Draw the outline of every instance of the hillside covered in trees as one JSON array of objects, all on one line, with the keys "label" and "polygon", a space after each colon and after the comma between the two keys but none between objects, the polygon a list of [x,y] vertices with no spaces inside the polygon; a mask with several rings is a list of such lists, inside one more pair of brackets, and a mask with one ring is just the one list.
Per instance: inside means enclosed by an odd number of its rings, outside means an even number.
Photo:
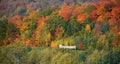
[{"label": "hillside covered in trees", "polygon": [[[0,0],[0,64],[120,64],[120,1],[118,0],[7,0]],[[62,49],[57,48],[61,44],[65,46],[76,46],[77,48],[76,50]]]},{"label": "hillside covered in trees", "polygon": [[17,14],[21,15],[25,15],[29,13],[34,10],[43,10],[50,7],[57,7],[55,6],[61,7],[62,4],[65,3],[69,5],[76,4],[77,3],[92,2],[99,1],[97,0],[0,0],[0,17],[2,15],[13,16]]}]

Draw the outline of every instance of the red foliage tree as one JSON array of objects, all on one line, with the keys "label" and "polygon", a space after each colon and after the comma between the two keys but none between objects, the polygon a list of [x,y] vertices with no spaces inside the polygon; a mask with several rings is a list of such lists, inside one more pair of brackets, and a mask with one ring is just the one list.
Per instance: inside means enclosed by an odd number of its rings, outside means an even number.
[{"label": "red foliage tree", "polygon": [[93,12],[92,10],[91,16],[90,16],[92,20],[96,20],[98,18],[97,11],[95,9]]}]

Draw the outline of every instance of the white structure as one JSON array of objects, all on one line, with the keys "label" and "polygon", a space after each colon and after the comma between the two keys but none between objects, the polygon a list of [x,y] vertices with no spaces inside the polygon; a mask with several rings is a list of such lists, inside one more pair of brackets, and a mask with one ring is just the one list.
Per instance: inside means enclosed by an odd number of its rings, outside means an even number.
[{"label": "white structure", "polygon": [[76,49],[76,46],[65,46],[59,45],[59,48],[68,49]]}]

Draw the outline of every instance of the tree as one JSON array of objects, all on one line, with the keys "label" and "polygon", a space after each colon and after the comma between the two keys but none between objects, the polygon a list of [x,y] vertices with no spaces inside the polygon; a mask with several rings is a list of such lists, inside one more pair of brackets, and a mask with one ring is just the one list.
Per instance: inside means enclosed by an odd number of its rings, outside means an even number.
[{"label": "tree", "polygon": [[81,24],[83,24],[88,15],[86,14],[79,14],[77,17],[77,21]]},{"label": "tree", "polygon": [[98,18],[97,11],[95,10],[91,12],[91,16],[90,16],[92,20],[96,20]]},{"label": "tree", "polygon": [[120,13],[119,15],[120,11],[119,12],[120,8],[120,5],[116,5],[116,7],[112,8],[111,14],[113,19],[114,17],[116,20],[120,19]]},{"label": "tree", "polygon": [[11,18],[8,18],[8,22],[13,23],[15,25],[16,25],[17,28],[21,28],[19,27],[21,26],[23,21],[23,17],[19,15],[16,15]]},{"label": "tree", "polygon": [[57,39],[61,38],[64,33],[64,32],[66,28],[66,22],[58,15],[56,15],[52,14],[54,15],[50,15],[48,19],[45,21],[45,25],[44,26],[48,32],[50,32],[53,38],[51,39],[55,40],[53,39]]},{"label": "tree", "polygon": [[6,37],[7,27],[8,21],[6,19],[2,19],[1,21],[0,19],[0,45],[3,45],[3,41]]},{"label": "tree", "polygon": [[58,47],[58,44],[52,41],[51,43],[51,47]]},{"label": "tree", "polygon": [[63,38],[63,36],[65,32],[65,31],[64,27],[60,26],[62,27],[56,27],[56,29],[51,32],[51,36],[52,35],[54,40],[56,40],[62,38]]},{"label": "tree", "polygon": [[90,24],[86,24],[85,30],[88,32],[92,31],[91,30]]},{"label": "tree", "polygon": [[41,46],[42,47],[46,46],[50,46],[52,36],[50,32],[47,30],[46,29],[44,26],[43,28],[39,30],[39,28],[37,28],[35,34],[36,34],[35,37],[36,42],[33,43],[37,45],[35,46]]},{"label": "tree", "polygon": [[95,23],[95,21],[88,17],[88,18],[85,19],[84,25],[89,24],[90,26],[91,31],[94,27]]},{"label": "tree", "polygon": [[[35,31],[37,27],[37,23],[31,20],[27,21],[24,21],[21,27],[20,28],[20,35],[21,33],[20,38],[24,45],[25,43],[25,45],[34,46],[30,44],[34,43],[32,41],[32,40],[36,40],[34,39],[36,38],[31,36],[36,33],[35,32]],[[27,43],[28,43],[29,44],[27,44]]]},{"label": "tree", "polygon": [[55,7],[52,7],[45,9],[41,11],[40,10],[38,14],[41,16],[47,16],[51,14],[52,14],[52,12],[57,8]]},{"label": "tree", "polygon": [[48,20],[45,21],[45,27],[46,27],[48,31],[52,31],[56,29],[58,27],[63,26],[63,28],[66,24],[65,25],[66,21],[65,23],[64,21],[59,15],[55,15],[53,14],[51,15],[50,15]]},{"label": "tree", "polygon": [[5,40],[7,44],[13,44],[17,34],[20,34],[19,30],[16,26],[15,24],[8,22],[7,27],[6,36]]},{"label": "tree", "polygon": [[37,11],[33,11],[30,13],[29,14],[26,18],[29,19],[34,19],[35,20],[38,13]]},{"label": "tree", "polygon": [[61,10],[60,8],[59,14],[62,18],[63,17],[64,20],[67,21],[68,21],[69,17],[71,16],[72,10],[71,6],[69,6],[65,4],[63,6],[62,4]]},{"label": "tree", "polygon": [[106,33],[109,29],[109,24],[106,20],[106,22],[104,22],[101,28],[102,33]]},{"label": "tree", "polygon": [[98,22],[103,22],[105,18],[104,17],[103,15],[100,15],[97,19]]},{"label": "tree", "polygon": [[110,19],[111,17],[111,12],[107,12],[104,14],[107,19]]},{"label": "tree", "polygon": [[77,19],[70,19],[70,20],[67,24],[66,33],[70,36],[78,32],[82,29],[80,23],[75,20]]},{"label": "tree", "polygon": [[87,13],[89,14],[94,10],[96,10],[96,8],[93,4],[89,4],[89,3],[85,6],[84,5],[81,7],[86,7],[82,10],[84,11],[82,12]]},{"label": "tree", "polygon": [[113,39],[112,44],[115,48],[118,46],[118,43],[116,39]]},{"label": "tree", "polygon": [[112,0],[110,1],[116,2],[120,2],[120,0]]},{"label": "tree", "polygon": [[111,27],[115,25],[116,24],[116,20],[114,18],[110,18],[112,19],[109,19],[109,24]]},{"label": "tree", "polygon": [[45,22],[46,19],[47,21],[48,17],[49,16],[43,17],[43,16],[39,18],[37,24],[38,22],[38,27],[42,28],[44,26]]},{"label": "tree", "polygon": [[84,12],[83,7],[79,5],[75,4],[77,5],[72,6],[72,15],[70,15],[76,18],[79,14],[80,14]]}]

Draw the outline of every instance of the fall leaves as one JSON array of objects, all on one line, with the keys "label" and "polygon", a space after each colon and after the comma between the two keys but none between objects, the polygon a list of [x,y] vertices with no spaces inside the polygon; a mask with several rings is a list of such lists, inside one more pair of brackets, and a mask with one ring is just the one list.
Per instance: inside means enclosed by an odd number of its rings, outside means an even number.
[{"label": "fall leaves", "polygon": [[77,16],[77,21],[81,24],[83,24],[86,18],[86,15],[85,14],[81,14]]},{"label": "fall leaves", "polygon": [[88,23],[85,28],[85,29],[88,33],[91,29],[90,25]]},{"label": "fall leaves", "polygon": [[[26,15],[25,16],[17,15],[8,18],[8,22],[14,24],[15,26],[18,30],[19,37],[13,38],[14,42],[16,42],[20,41],[27,46],[47,46],[56,47],[60,44],[55,42],[63,42],[64,45],[79,45],[81,50],[84,46],[82,45],[87,45],[84,43],[88,43],[92,41],[90,38],[93,38],[91,37],[87,39],[88,36],[85,35],[89,34],[91,33],[97,37],[96,39],[98,39],[100,35],[105,35],[111,31],[116,34],[119,34],[120,32],[120,4],[110,1],[101,2],[101,1],[99,2],[91,3],[87,3],[72,5],[63,4],[60,9],[58,9],[55,7],[46,9],[42,11],[32,11]],[[112,45],[115,47],[117,47],[118,43],[114,37],[113,41]],[[82,36],[81,37],[80,33],[84,34],[86,34]],[[85,40],[81,43],[80,43],[82,39]],[[6,45],[6,41],[4,41],[4,45]],[[78,36],[80,39],[77,40],[77,39]],[[10,35],[9,38],[11,38]],[[76,43],[76,40],[78,41]],[[74,38],[69,38],[72,37]],[[113,36],[115,37],[117,36]],[[70,41],[71,39],[71,43]]]},{"label": "fall leaves", "polygon": [[66,4],[63,4],[61,8],[62,9],[60,9],[58,14],[62,17],[63,17],[64,20],[67,21],[72,17],[75,18],[77,18],[78,15],[84,12],[83,11],[82,9],[84,8],[82,6],[76,5],[70,6]]},{"label": "fall leaves", "polygon": [[[105,2],[101,1],[96,3],[94,3],[90,6],[94,6],[95,7],[91,12],[90,14],[87,13],[82,10],[86,9],[84,10],[89,10],[89,8],[87,9],[84,8],[86,7],[82,7],[86,4],[80,6],[76,5],[77,6],[72,5],[74,6],[63,5],[59,12],[59,14],[65,21],[69,21],[69,17],[70,19],[71,17],[76,19],[78,23],[79,22],[82,26],[84,26],[86,32],[95,31],[95,32],[100,34],[104,33],[110,29],[114,31],[112,32],[119,34],[120,32],[120,25],[119,27],[120,23],[120,14],[119,9],[120,11],[120,5],[117,3],[115,3],[119,1],[115,0],[112,0],[110,1],[103,1]],[[92,31],[91,27],[92,27],[90,23],[85,23],[87,18],[91,18],[93,23],[94,20],[95,22],[94,28]],[[116,48],[116,44],[117,45],[115,40],[113,40],[113,44]],[[78,8],[78,10],[76,10],[74,9]]]},{"label": "fall leaves", "polygon": [[63,18],[66,22],[69,18],[71,14],[72,10],[73,9],[69,6],[65,4],[61,7],[61,11],[60,9],[59,14],[62,18],[63,16]]}]

